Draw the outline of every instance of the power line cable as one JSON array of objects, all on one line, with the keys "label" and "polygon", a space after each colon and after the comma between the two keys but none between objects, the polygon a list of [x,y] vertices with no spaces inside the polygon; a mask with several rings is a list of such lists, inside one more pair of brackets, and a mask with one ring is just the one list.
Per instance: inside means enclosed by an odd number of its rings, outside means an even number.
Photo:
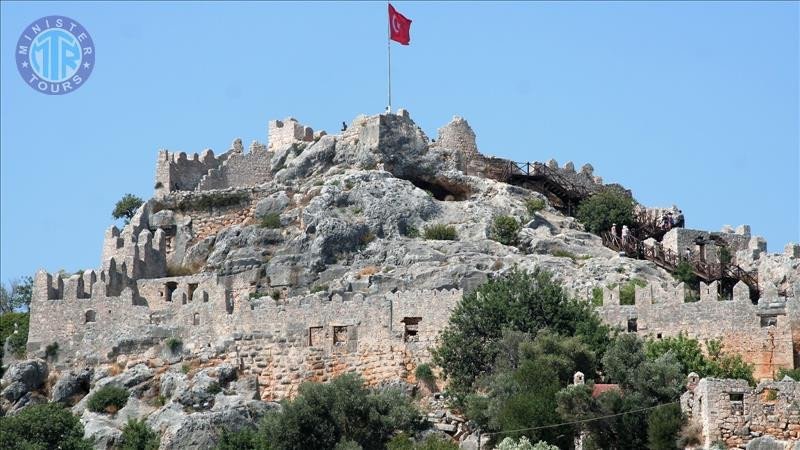
[{"label": "power line cable", "polygon": [[574,421],[535,427],[513,430],[500,431],[496,432],[482,433],[481,434],[486,436],[511,433],[523,431],[528,431],[551,428],[588,422],[610,418],[649,410],[680,403],[680,401],[672,401],[674,402],[664,403],[648,407],[623,412],[609,415]]}]

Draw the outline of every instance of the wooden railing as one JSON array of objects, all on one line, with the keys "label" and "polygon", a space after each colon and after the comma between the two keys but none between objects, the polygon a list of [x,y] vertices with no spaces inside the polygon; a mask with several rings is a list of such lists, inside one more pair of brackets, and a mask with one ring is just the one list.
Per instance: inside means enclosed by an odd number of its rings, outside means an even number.
[{"label": "wooden railing", "polygon": [[657,241],[651,245],[647,245],[640,239],[632,235],[628,235],[624,239],[609,232],[604,232],[601,236],[605,246],[619,252],[623,252],[630,257],[648,260],[670,272],[674,272],[682,261],[687,262],[696,276],[707,283],[728,278],[744,282],[753,292],[759,292],[757,271],[747,271],[735,264],[729,263],[711,263],[700,259],[698,255],[691,253],[687,255],[680,255],[669,249],[665,249],[661,243]]}]

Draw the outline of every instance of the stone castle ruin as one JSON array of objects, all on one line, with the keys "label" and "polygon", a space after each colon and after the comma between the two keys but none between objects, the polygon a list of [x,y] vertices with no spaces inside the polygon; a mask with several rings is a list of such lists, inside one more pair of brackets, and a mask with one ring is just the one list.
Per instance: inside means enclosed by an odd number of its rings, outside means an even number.
[{"label": "stone castle ruin", "polygon": [[[36,273],[27,354],[43,357],[48,346],[58,343],[56,367],[65,370],[86,365],[159,366],[185,361],[208,366],[231,364],[243,374],[256,376],[261,399],[290,398],[304,380],[324,381],[344,372],[360,372],[371,385],[413,379],[415,366],[430,359],[430,350],[464,292],[513,267],[541,266],[553,271],[571,293],[589,300],[594,289],[602,289],[601,318],[624,331],[660,338],[685,333],[700,340],[721,339],[726,351],[739,353],[756,368],[756,378],[772,378],[778,369],[800,367],[800,309],[796,297],[800,284],[800,246],[790,245],[783,254],[768,254],[765,240],[750,235],[749,226],[715,233],[678,227],[663,233],[634,230],[635,246],[589,234],[571,217],[579,201],[604,189],[624,187],[605,184],[588,163],[576,170],[573,163],[520,163],[481,154],[467,121],[458,117],[439,130],[438,138],[431,142],[402,109],[398,113],[358,117],[338,136],[314,131],[292,118],[268,123],[268,146],[254,141],[246,153],[240,139],[218,157],[210,149],[190,155],[160,150],[157,159],[154,195],[121,230],[113,226],[106,232],[100,267],[71,275]],[[696,302],[686,302],[688,286],[674,281],[668,265],[647,248],[678,255],[690,247],[695,271],[702,276],[695,292]],[[524,222],[518,250],[489,240],[492,216],[509,213]],[[449,223],[458,230],[458,241],[432,241],[416,237],[427,225]],[[635,288],[633,304],[620,304],[620,285],[636,276],[647,283]],[[641,218],[656,217],[668,210],[685,222],[678,208],[658,209],[637,206]],[[530,218],[523,202],[532,197],[544,199],[548,207]],[[731,275],[728,261],[720,262],[721,247],[741,271]],[[714,383],[708,380],[693,392],[704,392]],[[582,258],[563,257],[570,252]]]}]

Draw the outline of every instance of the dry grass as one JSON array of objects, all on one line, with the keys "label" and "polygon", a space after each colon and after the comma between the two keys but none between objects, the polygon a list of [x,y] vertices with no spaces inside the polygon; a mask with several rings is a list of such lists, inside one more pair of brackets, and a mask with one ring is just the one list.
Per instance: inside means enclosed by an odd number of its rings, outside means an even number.
[{"label": "dry grass", "polygon": [[380,272],[379,268],[375,266],[366,266],[359,271],[358,276],[359,280],[361,277],[370,276],[376,274]]},{"label": "dry grass", "polygon": [[124,368],[125,367],[119,364],[112,364],[109,368],[109,375],[114,376],[118,375],[123,372]]}]

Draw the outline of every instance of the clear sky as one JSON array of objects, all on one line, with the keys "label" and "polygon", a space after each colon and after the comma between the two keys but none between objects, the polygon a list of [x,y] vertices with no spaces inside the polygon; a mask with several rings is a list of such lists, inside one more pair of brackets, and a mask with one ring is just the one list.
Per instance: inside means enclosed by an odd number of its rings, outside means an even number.
[{"label": "clear sky", "polygon": [[[799,222],[798,3],[741,2],[431,3],[398,1],[392,4],[413,21],[410,47],[392,44],[393,105],[405,107],[430,137],[455,114],[465,117],[476,131],[481,152],[521,160],[590,162],[606,182],[622,182],[644,204],[654,206],[678,205],[686,214],[688,227],[712,230],[745,223],[769,240],[769,251],[781,251],[786,242],[800,240]],[[99,266],[102,240],[114,203],[127,191],[148,199],[152,194],[157,149],[225,152],[235,138],[266,141],[267,120],[292,116],[309,126],[334,132],[357,115],[378,113],[386,106],[386,3],[167,3],[5,3],[1,5],[0,180],[0,280],[34,273],[37,268],[72,271]],[[85,85],[69,95],[45,96],[25,85],[14,64],[14,46],[24,28],[39,17],[58,14],[74,18],[89,30],[96,46],[96,67]]]}]

